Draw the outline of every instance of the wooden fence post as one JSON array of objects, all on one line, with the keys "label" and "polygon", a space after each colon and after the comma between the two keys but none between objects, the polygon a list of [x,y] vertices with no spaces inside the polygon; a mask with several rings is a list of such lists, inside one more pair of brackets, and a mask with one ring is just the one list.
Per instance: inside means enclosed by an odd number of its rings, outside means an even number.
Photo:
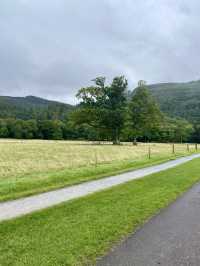
[{"label": "wooden fence post", "polygon": [[148,158],[151,159],[151,147],[149,145],[148,152]]},{"label": "wooden fence post", "polygon": [[94,157],[95,160],[95,167],[97,167],[98,163],[97,151],[95,149],[95,154],[94,152],[95,158]]},{"label": "wooden fence post", "polygon": [[175,144],[173,142],[172,147],[172,153],[175,154]]},{"label": "wooden fence post", "polygon": [[198,149],[198,144],[196,142],[195,147],[196,152]]},{"label": "wooden fence post", "polygon": [[190,149],[189,144],[187,144],[187,150],[189,153]]}]

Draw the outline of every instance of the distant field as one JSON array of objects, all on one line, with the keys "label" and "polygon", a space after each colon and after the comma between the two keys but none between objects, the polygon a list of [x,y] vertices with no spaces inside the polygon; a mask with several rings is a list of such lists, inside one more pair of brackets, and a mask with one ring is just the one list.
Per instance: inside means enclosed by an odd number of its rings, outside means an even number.
[{"label": "distant field", "polygon": [[[125,170],[142,167],[142,166],[149,165],[171,159],[177,156],[186,155],[195,151],[195,146],[190,144],[190,151],[188,152],[186,144],[175,144],[175,155],[172,154],[172,144],[141,144],[134,146],[130,143],[125,143],[119,146],[111,145],[107,143],[99,145],[97,143],[87,142],[57,141],[31,140],[0,140],[0,201],[37,193],[68,185],[79,183],[88,180],[99,178],[110,174],[114,174]],[[148,155],[149,145],[151,148],[151,159],[149,160]]]}]

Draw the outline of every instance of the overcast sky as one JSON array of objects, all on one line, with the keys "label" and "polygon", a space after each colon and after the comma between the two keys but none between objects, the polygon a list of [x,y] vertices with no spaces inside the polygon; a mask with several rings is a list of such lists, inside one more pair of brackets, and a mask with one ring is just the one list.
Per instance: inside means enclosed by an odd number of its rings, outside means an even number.
[{"label": "overcast sky", "polygon": [[90,80],[98,76],[105,76],[110,79],[116,75],[124,74],[129,79],[129,87],[133,88],[139,79],[143,79],[150,83],[173,81],[184,81],[200,79],[200,62],[199,58],[200,44],[200,0],[194,0],[85,0],[0,0],[0,95],[10,95],[17,96],[34,95],[57,100],[74,103],[74,95],[79,87],[91,84]]}]

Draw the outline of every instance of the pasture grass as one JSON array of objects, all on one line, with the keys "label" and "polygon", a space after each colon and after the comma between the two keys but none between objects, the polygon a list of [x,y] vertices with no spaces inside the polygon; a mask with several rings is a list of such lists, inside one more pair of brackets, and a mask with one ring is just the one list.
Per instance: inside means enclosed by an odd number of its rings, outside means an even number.
[{"label": "pasture grass", "polygon": [[53,266],[69,266],[94,265],[97,258],[105,254],[115,244],[116,244],[142,224],[153,215],[166,206],[194,184],[200,180],[200,159],[196,159],[178,167],[145,177],[142,179],[132,181],[125,184],[66,203],[29,215],[6,222],[0,223],[0,265],[7,266]]},{"label": "pasture grass", "polygon": [[[135,169],[166,161],[174,158],[194,152],[194,144],[189,153],[185,144],[178,144],[175,146],[176,154],[172,154],[172,144],[142,144],[135,146],[128,144],[117,146],[107,144],[101,145],[97,145],[87,142],[53,141],[35,140],[30,141],[26,140],[0,140],[0,201],[10,200],[51,190],[107,176],[117,174],[121,172]],[[148,154],[149,145],[151,146],[151,152],[152,156],[149,161]]]}]

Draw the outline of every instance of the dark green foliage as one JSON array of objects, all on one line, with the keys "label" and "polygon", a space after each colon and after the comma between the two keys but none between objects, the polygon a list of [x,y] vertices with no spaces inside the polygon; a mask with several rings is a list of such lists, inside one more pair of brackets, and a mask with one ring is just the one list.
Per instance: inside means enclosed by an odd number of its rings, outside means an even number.
[{"label": "dark green foliage", "polygon": [[6,121],[2,120],[0,120],[0,137],[2,138],[4,138],[8,137],[9,134],[7,125]]},{"label": "dark green foliage", "polygon": [[142,137],[146,139],[150,140],[153,132],[157,131],[160,125],[161,121],[162,115],[158,106],[156,102],[149,92],[147,88],[144,86],[137,88],[134,92],[132,99],[130,101],[128,111],[128,126],[131,133],[134,138]]},{"label": "dark green foliage", "polygon": [[74,128],[73,124],[69,121],[53,120],[38,120],[40,121],[34,120],[6,119],[0,119],[0,138],[6,138],[29,139],[53,139],[57,140],[68,139],[88,139],[97,140],[98,138],[97,134],[91,127],[84,125]]},{"label": "dark green foliage", "polygon": [[63,139],[63,129],[65,126],[66,125],[62,122],[57,120],[45,120],[43,121],[39,121],[38,124],[38,131],[42,139]]},{"label": "dark green foliage", "polygon": [[162,122],[158,130],[157,140],[163,142],[176,142],[180,143],[189,141],[194,131],[194,128],[192,124],[187,121],[183,119],[179,119],[171,118],[164,116]]},{"label": "dark green foliage", "polygon": [[11,138],[18,138],[18,139],[22,138],[27,139],[31,139],[36,138],[38,131],[37,123],[36,120],[29,120],[23,121],[25,120],[6,119],[2,120],[1,118],[0,123],[0,136],[6,138],[6,137]]},{"label": "dark green foliage", "polygon": [[195,124],[194,127],[193,133],[190,140],[193,142],[198,143],[200,143],[200,124]]}]

